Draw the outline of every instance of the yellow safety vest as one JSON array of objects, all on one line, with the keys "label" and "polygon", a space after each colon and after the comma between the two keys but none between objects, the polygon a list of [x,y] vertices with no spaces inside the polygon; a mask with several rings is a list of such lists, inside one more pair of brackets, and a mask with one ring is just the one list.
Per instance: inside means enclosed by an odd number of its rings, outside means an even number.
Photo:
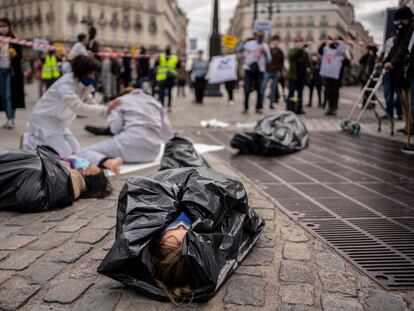
[{"label": "yellow safety vest", "polygon": [[56,79],[60,77],[61,75],[59,70],[58,63],[57,59],[55,55],[46,55],[44,64],[43,65],[42,70],[42,74],[41,76],[42,80],[47,80]]},{"label": "yellow safety vest", "polygon": [[178,58],[175,54],[169,57],[168,62],[165,54],[161,54],[159,60],[159,65],[157,69],[156,81],[163,81],[167,80],[168,74],[176,76],[177,74],[177,69],[176,69],[178,62]]}]

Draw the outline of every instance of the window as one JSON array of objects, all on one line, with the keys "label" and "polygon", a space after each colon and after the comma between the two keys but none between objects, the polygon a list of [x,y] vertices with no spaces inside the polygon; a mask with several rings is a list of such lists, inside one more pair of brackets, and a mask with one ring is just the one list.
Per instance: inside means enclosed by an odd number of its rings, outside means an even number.
[{"label": "window", "polygon": [[306,40],[312,42],[314,41],[314,38],[313,33],[310,29],[307,34]]},{"label": "window", "polygon": [[296,26],[299,27],[303,27],[304,25],[303,21],[303,17],[302,16],[298,16],[297,19]]},{"label": "window", "polygon": [[286,27],[292,27],[292,20],[290,16],[288,16],[286,20]]},{"label": "window", "polygon": [[314,18],[313,16],[309,16],[308,18],[307,25],[309,27],[314,27]]},{"label": "window", "polygon": [[326,40],[328,37],[326,30],[322,30],[320,36],[320,40]]},{"label": "window", "polygon": [[321,23],[320,21],[321,26],[329,26],[327,17],[326,15],[322,15],[321,18]]},{"label": "window", "polygon": [[288,43],[292,41],[291,35],[290,31],[287,31],[286,36],[286,42]]}]

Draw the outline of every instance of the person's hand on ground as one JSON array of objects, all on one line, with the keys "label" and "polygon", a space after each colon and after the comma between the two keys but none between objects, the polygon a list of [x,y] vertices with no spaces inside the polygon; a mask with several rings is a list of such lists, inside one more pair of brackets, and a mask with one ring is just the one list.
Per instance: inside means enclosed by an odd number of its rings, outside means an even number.
[{"label": "person's hand on ground", "polygon": [[109,159],[104,162],[103,165],[106,168],[111,170],[117,175],[121,174],[120,173],[121,167],[123,163],[123,160],[120,158],[112,158],[114,159]]},{"label": "person's hand on ground", "polygon": [[119,99],[115,99],[117,100],[114,100],[108,103],[107,109],[107,113],[109,114],[115,109],[121,105],[121,101]]}]

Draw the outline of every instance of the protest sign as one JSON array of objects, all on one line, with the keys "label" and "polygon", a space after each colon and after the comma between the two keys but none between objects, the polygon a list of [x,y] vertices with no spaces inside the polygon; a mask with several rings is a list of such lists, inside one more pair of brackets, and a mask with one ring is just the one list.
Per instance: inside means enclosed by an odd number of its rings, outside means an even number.
[{"label": "protest sign", "polygon": [[237,80],[237,58],[235,54],[224,56],[217,56],[212,59],[210,63],[208,72],[206,78],[210,84],[217,84],[229,81],[233,81]]}]

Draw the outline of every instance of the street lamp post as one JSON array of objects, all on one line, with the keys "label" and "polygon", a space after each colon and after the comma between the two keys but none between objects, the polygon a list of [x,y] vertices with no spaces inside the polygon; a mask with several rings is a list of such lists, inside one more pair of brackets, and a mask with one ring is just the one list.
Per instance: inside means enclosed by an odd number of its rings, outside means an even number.
[{"label": "street lamp post", "polygon": [[253,24],[255,20],[256,21],[258,17],[258,0],[254,0],[254,9],[253,22]]},{"label": "street lamp post", "polygon": [[[221,55],[221,37],[219,29],[219,4],[218,0],[213,0],[213,17],[212,30],[209,43],[209,54],[210,60],[215,56]],[[206,92],[206,96],[216,97],[220,97],[223,95],[220,90],[220,84],[208,84]]]}]

